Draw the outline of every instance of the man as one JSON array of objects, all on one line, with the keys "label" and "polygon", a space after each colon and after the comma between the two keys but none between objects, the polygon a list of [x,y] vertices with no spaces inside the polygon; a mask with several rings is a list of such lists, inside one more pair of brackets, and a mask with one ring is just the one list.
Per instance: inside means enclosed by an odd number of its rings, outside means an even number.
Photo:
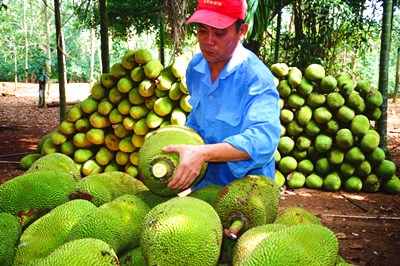
[{"label": "man", "polygon": [[206,145],[195,146],[187,145],[171,145],[163,149],[167,152],[178,152],[180,156],[180,163],[173,179],[169,182],[168,187],[175,189],[185,189],[190,187],[200,172],[202,164],[208,162],[208,167],[205,177],[194,189],[213,184],[225,185],[237,178],[250,174],[264,175],[274,178],[275,168],[274,156],[280,137],[280,122],[279,118],[280,110],[278,105],[279,95],[276,89],[271,72],[253,53],[243,47],[241,41],[245,36],[248,30],[248,25],[244,22],[247,9],[247,0],[221,0],[217,1],[199,0],[196,10],[186,23],[197,23],[197,37],[201,52],[193,57],[187,69],[186,80],[191,97],[189,103],[193,106],[186,125],[197,131],[205,141]]}]

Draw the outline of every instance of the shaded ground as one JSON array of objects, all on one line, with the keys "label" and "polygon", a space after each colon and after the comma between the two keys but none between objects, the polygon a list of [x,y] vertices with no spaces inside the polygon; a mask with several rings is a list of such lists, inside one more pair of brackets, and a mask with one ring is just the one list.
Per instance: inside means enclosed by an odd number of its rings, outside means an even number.
[{"label": "shaded ground", "polygon": [[[347,261],[356,265],[400,265],[400,195],[389,195],[381,193],[372,194],[360,193],[355,194],[339,192],[327,192],[305,189],[282,191],[281,207],[301,206],[319,216],[324,224],[335,232],[339,239],[340,253]],[[59,108],[37,108],[38,98],[38,84],[19,84],[16,89],[13,84],[5,83],[0,83],[0,184],[18,175],[23,173],[19,166],[19,160],[26,154],[35,150],[38,142],[42,136],[58,127],[59,121]],[[388,143],[392,153],[392,159],[400,170],[400,141],[399,137],[400,127],[400,105],[391,104],[388,113]],[[75,101],[85,99],[89,93],[89,86],[85,84],[68,84],[67,91],[67,101],[71,103],[70,107]],[[49,97],[46,101],[50,103],[58,99],[58,89],[54,84]]]}]

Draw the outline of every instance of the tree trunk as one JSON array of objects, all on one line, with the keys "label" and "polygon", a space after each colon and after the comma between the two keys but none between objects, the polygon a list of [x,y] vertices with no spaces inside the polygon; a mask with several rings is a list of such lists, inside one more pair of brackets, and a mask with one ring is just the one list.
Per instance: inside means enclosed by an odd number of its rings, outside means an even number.
[{"label": "tree trunk", "polygon": [[281,31],[282,5],[282,0],[278,0],[277,3],[277,8],[276,6],[278,18],[277,19],[277,30],[276,34],[275,51],[275,62],[276,64],[279,60],[279,51],[280,37]]},{"label": "tree trunk", "polygon": [[381,141],[379,146],[388,154],[387,141],[387,108],[388,86],[388,77],[389,69],[390,53],[391,35],[392,25],[393,1],[388,0],[383,2],[383,11],[382,28],[381,43],[380,58],[379,73],[379,77],[378,90],[382,93],[383,99],[383,103],[380,108],[382,113],[380,118],[377,122],[377,130],[380,136]]},{"label": "tree trunk", "polygon": [[90,87],[92,87],[94,82],[94,71],[95,51],[96,53],[95,44],[95,38],[94,29],[90,29],[90,52],[91,50],[90,57],[90,77],[89,79]]},{"label": "tree trunk", "polygon": [[50,24],[48,14],[48,5],[47,0],[43,0],[44,2],[44,17],[45,21],[46,49],[46,54],[45,71],[46,77],[47,97],[51,96],[50,95],[51,83],[50,75],[51,77],[51,48],[50,50],[51,45],[50,41],[51,37]]},{"label": "tree trunk", "polygon": [[29,71],[28,73],[29,67],[29,50],[28,33],[26,13],[27,13],[27,5],[26,0],[24,0],[23,3],[23,22],[22,20],[23,26],[24,37],[25,49],[25,60],[24,58],[25,64],[25,82],[28,82],[29,76]]},{"label": "tree trunk", "polygon": [[396,73],[395,84],[393,98],[393,103],[396,103],[397,101],[398,90],[399,86],[400,74],[400,45],[397,50],[397,56]]},{"label": "tree trunk", "polygon": [[57,54],[58,68],[59,93],[60,109],[60,123],[66,119],[66,97],[65,90],[66,82],[65,59],[64,55],[63,38],[61,23],[60,12],[60,5],[59,0],[54,0],[55,19],[56,33]]},{"label": "tree trunk", "polygon": [[101,47],[102,69],[102,73],[109,73],[110,71],[109,49],[108,28],[108,22],[107,5],[107,1],[105,0],[99,0],[100,21],[100,25]]},{"label": "tree trunk", "polygon": [[165,37],[164,18],[164,7],[163,0],[160,0],[159,3],[159,20],[160,25],[159,34],[160,41],[159,46],[159,55],[160,61],[163,66],[165,65],[165,52],[164,48],[165,44]]}]

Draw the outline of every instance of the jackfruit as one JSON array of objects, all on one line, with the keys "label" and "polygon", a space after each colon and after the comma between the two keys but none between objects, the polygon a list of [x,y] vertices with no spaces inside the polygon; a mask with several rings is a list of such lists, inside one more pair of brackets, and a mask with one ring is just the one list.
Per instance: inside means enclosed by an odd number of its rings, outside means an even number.
[{"label": "jackfruit", "polygon": [[267,238],[272,234],[286,227],[286,225],[282,224],[266,224],[264,225],[260,225],[252,228],[245,232],[237,241],[237,243],[234,248],[232,265],[242,265],[241,262],[244,262],[246,259],[257,246],[261,241]]},{"label": "jackfruit", "polygon": [[345,102],[347,106],[355,110],[356,110],[361,103],[361,102],[365,101],[363,99],[358,92],[354,91],[353,91],[345,98]]},{"label": "jackfruit", "polygon": [[210,185],[202,187],[190,193],[189,196],[197,198],[205,201],[211,205],[212,206],[214,206],[217,199],[219,193],[223,187],[224,186],[221,186],[216,184],[212,184],[214,185]]},{"label": "jackfruit", "polygon": [[343,188],[346,192],[350,192],[355,193],[361,191],[362,187],[363,184],[361,179],[359,177],[355,176],[351,176],[344,181]]},{"label": "jackfruit", "polygon": [[100,206],[115,199],[116,198],[125,194],[131,194],[133,195],[141,191],[147,190],[147,189],[142,182],[124,172],[120,171],[114,171],[110,172],[105,172],[88,176],[82,179],[77,185],[76,193],[71,196],[71,198],[81,199],[85,199],[90,201],[97,206]]},{"label": "jackfruit", "polygon": [[370,127],[370,122],[368,118],[364,115],[360,114],[356,115],[355,115],[353,120],[351,122],[350,128],[354,135],[357,136],[361,136],[365,135]]},{"label": "jackfruit", "polygon": [[312,83],[308,81],[308,79],[304,77],[302,77],[301,82],[297,87],[296,85],[296,90],[303,96],[305,97],[309,95],[313,90],[314,88]]},{"label": "jackfruit", "polygon": [[366,160],[360,163],[360,164],[356,166],[355,171],[355,172],[359,177],[364,178],[368,176],[371,172],[372,171],[372,167],[369,161]]},{"label": "jackfruit", "polygon": [[365,103],[367,108],[369,109],[373,109],[378,108],[382,105],[383,101],[383,97],[381,92],[378,90],[374,89],[370,91],[365,98]]},{"label": "jackfruit", "polygon": [[303,105],[305,106],[300,107],[297,112],[296,114],[296,118],[299,123],[304,126],[306,126],[310,121],[312,117],[313,113],[312,108],[307,105]]},{"label": "jackfruit", "polygon": [[277,87],[278,92],[280,96],[280,98],[284,99],[288,97],[291,94],[292,90],[292,89],[289,83],[286,79],[282,79],[284,80],[280,80]]},{"label": "jackfruit", "polygon": [[294,86],[294,87],[299,85],[302,81],[302,72],[296,67],[290,67],[287,75],[287,79],[290,85]]},{"label": "jackfruit", "polygon": [[313,172],[314,168],[313,162],[311,160],[307,159],[304,159],[298,162],[297,171],[298,171],[302,173],[306,176],[307,176]]},{"label": "jackfruit", "polygon": [[146,265],[146,261],[145,261],[144,257],[141,252],[141,248],[140,247],[136,247],[132,249],[125,252],[121,255],[119,257],[120,266],[142,266]]},{"label": "jackfruit", "polygon": [[380,164],[376,165],[375,172],[380,178],[386,179],[390,179],[396,172],[396,166],[393,161],[392,161],[388,159],[384,159]]},{"label": "jackfruit", "polygon": [[307,96],[306,100],[306,104],[313,108],[317,108],[322,106],[326,101],[326,95],[319,92],[313,91]]},{"label": "jackfruit", "polygon": [[318,159],[317,159],[315,163],[315,169],[316,169],[318,173],[322,174],[326,174],[330,172],[332,168],[332,164],[330,163],[328,158],[326,157],[322,157]]},{"label": "jackfruit", "polygon": [[330,191],[332,192],[337,191],[341,188],[342,182],[338,172],[331,172],[324,178],[323,187],[326,191]]},{"label": "jackfruit", "polygon": [[351,130],[347,128],[342,128],[337,131],[335,135],[335,142],[338,147],[344,150],[351,148],[353,146],[355,141],[354,138],[353,134]]},{"label": "jackfruit", "polygon": [[32,152],[34,153],[29,153],[23,156],[20,161],[19,164],[22,169],[26,171],[27,170],[28,170],[35,161],[43,156],[41,153],[37,152]]},{"label": "jackfruit", "polygon": [[320,82],[319,84],[319,88],[320,92],[325,93],[330,93],[334,91],[337,86],[337,82],[336,78],[330,75],[326,75],[328,76],[323,77]]},{"label": "jackfruit", "polygon": [[324,106],[322,106],[315,109],[313,114],[314,118],[315,121],[320,124],[324,124],[328,122],[332,117],[332,113]]},{"label": "jackfruit", "polygon": [[306,178],[304,174],[298,171],[294,171],[289,174],[288,174],[286,178],[288,187],[291,189],[295,189],[303,187],[305,183]]},{"label": "jackfruit", "polygon": [[282,136],[279,141],[278,143],[278,147],[277,148],[280,153],[280,154],[285,155],[289,154],[293,149],[295,145],[295,142],[291,137],[287,136]]},{"label": "jackfruit", "polygon": [[358,146],[353,146],[346,152],[345,157],[345,161],[352,163],[353,165],[357,165],[364,161],[365,160],[365,156],[362,151]]},{"label": "jackfruit", "polygon": [[359,92],[362,97],[365,98],[371,90],[371,87],[369,81],[365,80],[360,80],[356,83],[355,90],[355,91]]},{"label": "jackfruit", "polygon": [[23,228],[50,210],[70,200],[69,197],[75,190],[76,186],[76,182],[70,174],[60,171],[53,170],[47,171],[43,170],[24,174],[23,174],[5,182],[0,186],[0,212],[7,212],[18,217]]},{"label": "jackfruit", "polygon": [[286,207],[288,208],[281,209],[278,213],[276,218],[274,222],[276,224],[282,224],[287,226],[291,226],[299,224],[317,224],[322,225],[322,224],[318,217],[309,211],[304,208],[300,207]]},{"label": "jackfruit", "polygon": [[340,174],[344,177],[346,178],[352,176],[355,172],[355,166],[352,164],[347,162],[343,162],[340,166]]},{"label": "jackfruit", "polygon": [[127,50],[122,57],[121,62],[122,66],[128,70],[132,70],[133,68],[137,66],[137,62],[135,60],[135,56],[134,58],[135,51],[133,50]]},{"label": "jackfruit", "polygon": [[347,106],[345,105],[343,106],[342,106],[337,110],[336,115],[337,119],[345,123],[351,122],[354,119],[355,115],[355,111]]},{"label": "jackfruit", "polygon": [[382,183],[382,188],[386,193],[393,194],[399,194],[400,192],[400,181],[398,177],[394,175],[391,178],[383,180]]},{"label": "jackfruit", "polygon": [[292,92],[288,97],[286,102],[287,106],[294,109],[298,109],[299,108],[305,104],[305,99],[301,94],[297,92]]},{"label": "jackfruit", "polygon": [[66,242],[66,238],[73,226],[83,217],[97,208],[95,205],[88,201],[79,199],[67,202],[53,209],[48,213],[32,223],[23,232],[16,248],[16,252],[14,262],[15,265],[24,265],[36,259],[45,257]]},{"label": "jackfruit", "polygon": [[114,77],[118,79],[121,78],[126,75],[127,71],[123,66],[121,62],[117,62],[113,64],[110,69],[110,74]]},{"label": "jackfruit", "polygon": [[337,238],[333,232],[325,226],[316,224],[298,224],[300,225],[289,226],[275,232],[270,235],[260,242],[250,254],[242,261],[237,262],[235,265],[247,265],[249,266],[264,265],[335,265],[338,254],[339,246]]},{"label": "jackfruit", "polygon": [[333,142],[332,137],[326,134],[322,133],[320,134],[318,134],[315,138],[315,143],[314,143],[316,150],[320,152],[320,153],[324,153],[331,149]]},{"label": "jackfruit", "polygon": [[[182,191],[178,189],[171,189],[167,187],[168,182],[172,179],[179,164],[179,154],[163,152],[161,148],[174,144],[200,145],[204,145],[204,141],[197,132],[185,126],[171,125],[155,130],[145,141],[139,151],[139,164],[138,166],[141,179],[146,186],[155,193],[166,196],[178,193]],[[198,183],[204,175],[205,171],[207,168],[207,164],[204,164],[202,168],[201,172],[192,185],[194,185]]]},{"label": "jackfruit", "polygon": [[379,178],[376,174],[371,174],[364,178],[363,181],[362,190],[368,193],[373,193],[379,191],[381,184],[381,182]]},{"label": "jackfruit", "polygon": [[336,109],[343,106],[345,104],[345,100],[342,95],[338,92],[335,91],[330,93],[326,96],[326,101],[328,106],[333,109]]},{"label": "jackfruit", "polygon": [[202,200],[192,197],[176,197],[154,207],[145,216],[142,223],[140,245],[143,255],[148,265],[162,265],[166,266],[189,265],[195,266],[210,265],[217,265],[220,253],[223,235],[221,222],[219,216],[211,205]]},{"label": "jackfruit", "polygon": [[248,175],[240,179],[236,179],[224,187],[219,194],[214,207],[221,219],[224,228],[224,234],[229,238],[235,239],[241,234],[251,228],[262,224],[271,223],[275,220],[279,205],[280,197],[280,191],[279,187],[275,181],[267,176],[257,175]]},{"label": "jackfruit", "polygon": [[5,266],[9,266],[13,265],[14,258],[15,254],[15,247],[22,233],[22,229],[18,219],[13,215],[9,213],[5,212],[0,212],[0,232],[1,230],[0,239],[0,265]]},{"label": "jackfruit", "polygon": [[30,266],[52,266],[56,265],[60,266],[81,265],[111,266],[121,265],[115,252],[109,244],[99,239],[93,238],[86,238],[84,239],[80,239],[68,242],[59,247],[46,257],[32,261],[25,265]]},{"label": "jackfruit", "polygon": [[104,73],[100,75],[100,81],[101,85],[108,89],[109,89],[113,88],[116,84],[116,78],[114,77],[109,73]]},{"label": "jackfruit", "polygon": [[314,172],[312,173],[306,177],[305,185],[307,188],[314,189],[321,189],[323,185],[323,178],[318,174]]},{"label": "jackfruit", "polygon": [[150,79],[156,79],[160,74],[164,67],[163,66],[160,61],[156,59],[153,59],[149,61],[143,66],[143,70],[146,77]]},{"label": "jackfruit", "polygon": [[344,152],[344,151],[340,149],[335,147],[336,148],[333,148],[327,153],[327,157],[329,161],[332,165],[339,165],[343,162],[345,153]]},{"label": "jackfruit", "polygon": [[337,80],[337,87],[339,88],[339,92],[344,96],[346,96],[350,94],[353,90],[355,86],[353,80],[346,74],[342,74],[336,78]]},{"label": "jackfruit", "polygon": [[162,196],[154,193],[150,190],[148,189],[146,190],[142,190],[138,192],[134,193],[134,195],[143,200],[150,208],[151,209],[157,205],[161,203],[165,202],[170,199],[176,196]]},{"label": "jackfruit", "polygon": [[373,165],[377,165],[381,163],[385,158],[386,157],[385,152],[382,148],[378,147],[371,152],[366,155],[369,162]]},{"label": "jackfruit", "polygon": [[282,157],[278,164],[278,169],[284,174],[288,174],[295,170],[297,167],[297,162],[295,158],[289,155]]},{"label": "jackfruit", "polygon": [[75,124],[72,122],[65,120],[63,120],[60,124],[58,128],[63,134],[68,135],[74,134],[76,131]]},{"label": "jackfruit", "polygon": [[95,238],[100,239],[108,243],[118,255],[139,245],[141,230],[141,224],[144,216],[149,212],[150,208],[139,198],[133,195],[125,194],[109,202],[102,205],[98,208],[89,213],[79,220],[71,229],[66,239],[68,241],[85,238]]},{"label": "jackfruit", "polygon": [[380,136],[374,129],[370,129],[368,130],[367,130],[365,135],[363,135],[360,141],[360,145],[359,145],[362,151],[366,153],[369,153],[376,149],[379,145],[380,141]]},{"label": "jackfruit", "polygon": [[93,86],[91,87],[90,96],[91,96],[96,99],[99,100],[107,96],[108,92],[108,89],[102,86],[100,82],[98,81],[99,82],[95,82]]},{"label": "jackfruit", "polygon": [[180,79],[183,77],[185,77],[187,66],[188,68],[189,58],[185,55],[179,55],[174,58],[172,63],[171,66],[171,71],[176,78]]}]

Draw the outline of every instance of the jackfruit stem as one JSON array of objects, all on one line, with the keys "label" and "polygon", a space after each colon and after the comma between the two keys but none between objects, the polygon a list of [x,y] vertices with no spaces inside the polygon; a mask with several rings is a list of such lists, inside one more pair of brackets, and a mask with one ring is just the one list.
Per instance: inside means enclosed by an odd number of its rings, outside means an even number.
[{"label": "jackfruit stem", "polygon": [[160,179],[165,178],[169,178],[172,174],[173,172],[172,167],[173,169],[173,164],[168,159],[164,158],[157,158],[153,160],[151,168],[151,172],[153,176],[154,177]]},{"label": "jackfruit stem", "polygon": [[245,221],[241,218],[237,218],[237,219],[233,221],[229,229],[224,229],[224,232],[225,236],[231,239],[237,239],[238,235],[240,231],[244,226],[245,225]]}]

